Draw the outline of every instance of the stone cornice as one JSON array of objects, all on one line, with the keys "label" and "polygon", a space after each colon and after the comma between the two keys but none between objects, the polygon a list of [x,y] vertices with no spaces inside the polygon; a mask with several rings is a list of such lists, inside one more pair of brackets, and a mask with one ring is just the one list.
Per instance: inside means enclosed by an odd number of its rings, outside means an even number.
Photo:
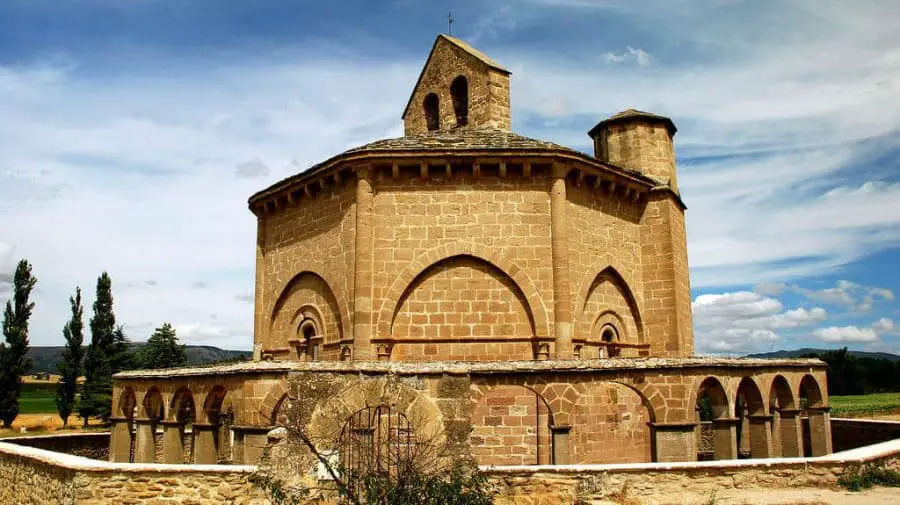
[{"label": "stone cornice", "polygon": [[[681,198],[672,188],[642,174],[598,160],[586,154],[560,146],[535,149],[436,149],[360,150],[341,153],[310,169],[280,181],[250,197],[248,206],[258,216],[267,208],[276,209],[285,203],[292,204],[299,199],[312,196],[316,192],[341,184],[357,171],[375,165],[389,165],[398,166],[425,166],[425,173],[432,167],[442,169],[453,164],[470,163],[474,165],[493,163],[504,166],[507,161],[527,164],[568,165],[578,174],[576,181],[581,182],[586,174],[593,189],[604,189],[611,194],[618,189],[625,198],[637,198],[649,191],[670,191],[684,208]],[[505,170],[501,169],[500,173],[506,177]]]},{"label": "stone cornice", "polygon": [[437,362],[379,362],[375,361],[355,362],[351,361],[315,362],[248,362],[211,367],[158,370],[141,370],[117,373],[114,378],[120,381],[135,379],[169,380],[198,376],[248,374],[281,374],[289,372],[362,373],[409,375],[471,374],[480,375],[535,373],[574,373],[614,371],[670,370],[707,368],[730,369],[800,368],[812,371],[825,369],[828,365],[817,359],[759,359],[691,357],[687,358],[612,358],[585,360],[553,360],[486,362],[443,361]]}]

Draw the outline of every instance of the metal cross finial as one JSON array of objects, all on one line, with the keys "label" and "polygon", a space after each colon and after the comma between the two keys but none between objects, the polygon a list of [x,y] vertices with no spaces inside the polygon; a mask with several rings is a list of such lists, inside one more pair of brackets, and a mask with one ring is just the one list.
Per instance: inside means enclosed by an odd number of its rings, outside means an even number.
[{"label": "metal cross finial", "polygon": [[454,21],[452,17],[452,12],[448,12],[448,35],[452,35],[452,24]]}]

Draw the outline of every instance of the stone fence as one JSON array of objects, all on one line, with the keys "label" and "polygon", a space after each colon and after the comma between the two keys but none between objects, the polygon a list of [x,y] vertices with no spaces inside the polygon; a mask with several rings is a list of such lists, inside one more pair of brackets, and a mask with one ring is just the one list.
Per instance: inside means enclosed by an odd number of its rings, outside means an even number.
[{"label": "stone fence", "polygon": [[831,424],[834,452],[853,449],[894,439],[900,439],[900,421],[861,419],[831,418]]},{"label": "stone fence", "polygon": [[[757,459],[702,462],[599,465],[515,466],[482,468],[500,485],[501,492],[496,505],[541,505],[574,504],[578,500],[598,500],[624,495],[651,503],[659,499],[670,502],[673,496],[682,496],[687,492],[701,497],[723,488],[785,488],[834,486],[842,473],[862,463],[877,462],[893,467],[900,467],[900,439],[816,458]],[[261,490],[250,483],[249,477],[258,467],[252,466],[139,464],[104,462],[0,441],[0,503],[23,505],[112,505],[126,503],[130,505],[272,505]]]},{"label": "stone fence", "polygon": [[542,505],[571,504],[626,496],[647,503],[671,503],[673,498],[691,494],[699,498],[710,497],[718,490],[732,488],[783,489],[803,487],[834,487],[841,474],[863,463],[875,462],[900,469],[900,439],[888,442],[825,456],[810,458],[752,459],[724,461],[598,465],[515,466],[482,468],[501,484],[501,495],[496,501],[497,505]]},{"label": "stone fence", "polygon": [[256,466],[183,465],[110,463],[0,441],[0,504],[31,505],[227,505],[271,505],[260,490],[249,482],[248,476],[256,470]]},{"label": "stone fence", "polygon": [[109,460],[109,446],[110,432],[83,433],[77,432],[75,433],[58,433],[46,435],[4,438],[5,442],[61,453],[84,457],[97,460]]}]

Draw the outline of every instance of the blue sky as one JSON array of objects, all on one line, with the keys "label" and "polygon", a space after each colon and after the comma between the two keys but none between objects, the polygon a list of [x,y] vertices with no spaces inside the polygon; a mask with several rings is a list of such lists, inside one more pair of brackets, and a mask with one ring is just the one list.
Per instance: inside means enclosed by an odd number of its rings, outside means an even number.
[{"label": "blue sky", "polygon": [[117,315],[134,340],[144,340],[164,319],[172,322],[185,342],[250,349],[255,220],[245,206],[249,194],[342,149],[402,132],[400,115],[436,33],[446,30],[447,11],[453,9],[454,32],[512,70],[513,128],[520,133],[590,151],[586,131],[607,115],[633,107],[671,116],[678,126],[679,184],[686,204],[697,348],[701,353],[738,353],[808,346],[900,351],[900,34],[893,25],[900,16],[900,3],[889,1],[592,0],[326,2],[201,0],[4,0],[0,12],[0,300],[9,296],[9,275],[20,256],[31,260],[40,279],[31,340],[35,345],[59,345],[73,286],[82,285],[90,302],[96,277],[104,268],[113,276]]}]

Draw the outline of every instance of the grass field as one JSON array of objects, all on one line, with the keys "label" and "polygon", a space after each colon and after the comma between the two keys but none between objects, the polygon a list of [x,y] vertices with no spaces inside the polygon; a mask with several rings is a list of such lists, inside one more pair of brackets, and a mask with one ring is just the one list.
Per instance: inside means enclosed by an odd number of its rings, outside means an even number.
[{"label": "grass field", "polygon": [[865,417],[869,415],[900,413],[900,393],[880,393],[876,394],[849,396],[830,396],[831,414],[834,417],[846,416],[861,417]]},{"label": "grass field", "polygon": [[48,383],[26,383],[22,384],[22,392],[19,400],[20,406],[20,413],[25,414],[33,414],[56,413],[55,395],[56,393],[56,384],[47,382]]}]

